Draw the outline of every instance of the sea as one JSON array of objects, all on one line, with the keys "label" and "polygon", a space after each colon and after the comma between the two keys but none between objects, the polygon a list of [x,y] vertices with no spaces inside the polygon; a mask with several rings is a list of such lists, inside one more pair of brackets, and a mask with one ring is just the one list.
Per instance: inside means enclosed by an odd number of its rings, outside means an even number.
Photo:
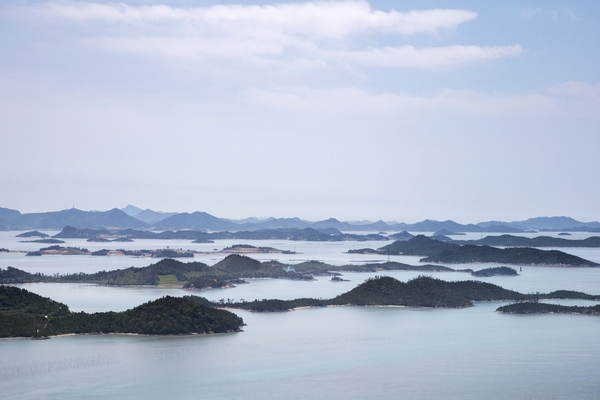
[{"label": "sea", "polygon": [[[583,315],[505,315],[494,311],[507,302],[479,302],[465,309],[442,309],[391,307],[344,307],[308,308],[282,313],[257,313],[235,310],[245,321],[242,333],[177,336],[99,335],[69,335],[45,340],[11,339],[0,340],[0,399],[434,399],[600,399],[600,317]],[[576,268],[523,266],[519,276],[476,278],[465,272],[388,271],[375,273],[343,273],[344,282],[331,282],[329,277],[318,277],[313,281],[293,281],[278,279],[255,279],[234,288],[190,292],[175,288],[139,287],[110,287],[87,284],[23,284],[17,286],[67,304],[73,312],[121,311],[164,296],[198,295],[213,300],[250,300],[268,298],[291,299],[299,297],[330,298],[347,291],[374,275],[386,275],[405,281],[423,274],[450,281],[478,279],[525,293],[542,292],[565,289],[600,295],[600,268]],[[215,252],[233,244],[249,244],[294,251],[298,254],[250,254],[261,261],[275,259],[291,265],[306,260],[317,260],[337,265],[392,261],[418,265],[420,257],[346,254],[351,249],[380,247],[390,242],[316,242],[219,240],[208,244],[196,244],[183,240],[136,240],[131,243],[92,243],[82,239],[66,239],[64,246],[83,247],[92,251],[102,249],[188,249],[201,252],[193,259],[212,265],[226,256]],[[11,253],[0,253],[0,269],[10,266],[32,272],[61,274],[147,266],[159,259],[118,256],[103,257],[47,255],[27,258],[26,253],[47,245],[21,242],[28,239],[14,237],[21,232],[0,232],[0,248],[10,249]],[[600,263],[600,248],[561,248],[566,252]],[[500,264],[448,264],[455,269],[470,268],[476,270],[496,266]],[[597,305],[597,301],[561,300],[552,302],[567,305]],[[574,233],[568,239],[581,239],[594,234]],[[459,239],[478,239],[485,233],[455,237]]]}]

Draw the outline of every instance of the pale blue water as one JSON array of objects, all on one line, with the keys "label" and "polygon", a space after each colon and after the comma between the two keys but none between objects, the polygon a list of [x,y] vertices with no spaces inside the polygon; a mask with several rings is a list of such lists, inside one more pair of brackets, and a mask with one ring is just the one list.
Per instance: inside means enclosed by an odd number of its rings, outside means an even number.
[{"label": "pale blue water", "polygon": [[[243,332],[233,334],[163,337],[103,335],[67,336],[44,341],[18,340],[0,340],[0,399],[368,399],[600,399],[600,365],[600,317],[573,315],[514,316],[495,313],[495,309],[506,303],[490,302],[459,310],[428,309],[339,307],[299,310],[287,313],[264,314],[236,311],[247,322]],[[125,287],[117,288],[80,284],[29,284],[21,287],[66,303],[75,311],[123,310],[166,295],[182,296],[190,293],[179,289]],[[230,298],[234,299],[316,297],[329,298],[349,290],[374,274],[348,272],[343,276],[351,282],[331,283],[326,276],[311,282],[276,280],[255,280],[235,288],[192,293],[214,300]],[[566,288],[600,295],[600,269],[584,268],[524,267],[521,276],[480,279],[522,292],[548,291]],[[79,272],[147,265],[157,260],[122,257],[97,258],[69,256],[26,257],[12,253],[0,256],[0,267],[12,266],[32,271]],[[341,254],[353,245],[277,241],[272,243],[258,242],[273,247],[302,250],[303,254],[287,258],[319,259],[335,264],[357,259],[356,255]],[[443,280],[475,279],[465,273],[429,273]],[[383,273],[405,281],[420,274],[411,271],[391,271]],[[14,240],[3,231],[0,235],[0,247],[14,248]],[[154,248],[175,247],[171,241],[154,241]],[[580,301],[555,301],[567,305],[596,303]],[[210,249],[225,247],[229,242],[209,244]],[[82,242],[68,241],[66,245],[92,247]],[[478,269],[494,265],[451,266]],[[589,254],[598,259],[600,251],[592,249]],[[132,243],[139,249],[151,243]]]}]

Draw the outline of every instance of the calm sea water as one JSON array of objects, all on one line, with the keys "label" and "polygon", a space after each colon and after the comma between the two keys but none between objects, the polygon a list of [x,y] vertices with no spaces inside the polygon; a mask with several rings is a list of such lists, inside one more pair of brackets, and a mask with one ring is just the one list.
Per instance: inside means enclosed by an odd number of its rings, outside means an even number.
[{"label": "calm sea water", "polygon": [[[99,335],[68,336],[42,341],[18,339],[0,341],[0,398],[13,399],[164,399],[399,399],[600,399],[600,381],[597,377],[600,366],[600,317],[568,315],[513,316],[494,313],[495,309],[506,303],[490,302],[459,310],[430,309],[337,307],[264,314],[236,311],[247,322],[243,333],[170,337]],[[30,284],[20,286],[68,304],[75,311],[123,310],[166,295],[182,296],[190,293],[177,289],[147,288],[114,288],[82,284]],[[230,298],[234,299],[316,297],[328,298],[347,291],[374,274],[348,273],[343,276],[351,282],[331,283],[325,276],[309,283],[278,280],[255,280],[232,289],[213,290],[193,293],[214,300]],[[523,292],[568,289],[600,294],[600,269],[585,268],[524,267],[520,277],[488,277],[483,280]],[[33,256],[11,253],[0,255],[0,267],[12,266],[34,272],[61,273],[144,266],[157,260],[123,257]],[[353,247],[379,247],[386,242],[333,244],[276,241],[257,244],[304,252],[285,259],[316,259],[339,264],[362,259],[341,252]],[[190,242],[152,241],[141,243],[115,243],[136,248],[191,247]],[[15,250],[15,232],[1,232],[0,246]],[[445,280],[474,279],[465,273],[430,273]],[[384,274],[405,280],[418,276],[417,272],[391,271]],[[230,240],[204,245],[209,250],[233,244]],[[92,243],[68,240],[66,245],[93,248]],[[600,260],[600,251],[596,249],[576,249],[588,252],[596,260]],[[212,265],[220,256],[207,256],[199,259]],[[44,245],[20,244],[24,250],[35,250]],[[590,302],[561,301],[562,304],[595,304]],[[480,269],[491,265],[483,265],[453,266]]]}]

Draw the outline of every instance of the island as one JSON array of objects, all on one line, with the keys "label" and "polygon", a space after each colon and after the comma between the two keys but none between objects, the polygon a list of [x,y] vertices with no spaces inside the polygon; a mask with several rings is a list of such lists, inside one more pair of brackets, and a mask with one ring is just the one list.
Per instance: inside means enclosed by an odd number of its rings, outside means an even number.
[{"label": "island", "polygon": [[483,269],[476,271],[471,272],[471,276],[481,277],[504,276],[517,276],[519,275],[515,269],[505,266],[501,266],[499,267],[495,267]]},{"label": "island", "polygon": [[240,254],[247,253],[261,253],[265,254],[269,253],[292,254],[298,254],[294,251],[286,250],[282,250],[271,247],[265,247],[259,246],[259,247],[247,244],[236,244],[226,247],[219,252],[221,253],[231,254],[232,253]]},{"label": "island", "polygon": [[481,239],[465,241],[454,240],[452,243],[459,245],[469,244],[508,247],[553,247],[578,248],[583,247],[596,248],[600,247],[600,236],[592,236],[585,239],[578,240],[559,238],[547,236],[539,236],[532,238],[507,234],[504,235],[496,236],[487,236]]},{"label": "island", "polygon": [[543,250],[525,247],[507,248],[498,248],[485,245],[481,246],[473,245],[465,245],[450,249],[436,255],[426,257],[420,260],[422,262],[445,263],[501,263],[517,265],[563,266],[574,267],[600,267],[600,264],[595,263],[573,255],[556,250]]},{"label": "island", "polygon": [[303,298],[291,300],[268,299],[236,302],[230,301],[210,302],[206,299],[198,300],[214,306],[248,310],[258,312],[270,312],[289,311],[297,308],[308,307],[343,306],[393,306],[416,307],[445,308],[461,308],[473,306],[473,301],[505,301],[510,300],[523,301],[537,301],[541,299],[573,298],[591,300],[600,300],[600,297],[578,292],[564,291],[557,291],[546,294],[525,294],[503,288],[493,284],[474,280],[449,282],[426,276],[421,276],[403,283],[395,278],[384,276],[377,276],[367,280],[350,291],[331,299],[325,299]]},{"label": "island", "polygon": [[553,304],[534,302],[519,302],[503,306],[498,308],[496,311],[500,313],[511,314],[573,314],[596,315],[600,315],[600,305],[590,306],[568,306]]},{"label": "island", "polygon": [[[267,278],[314,281],[314,276],[334,276],[344,272],[372,272],[392,270],[409,270],[427,272],[433,271],[444,272],[457,272],[451,268],[438,265],[419,265],[415,266],[396,262],[374,263],[336,266],[317,261],[308,261],[292,265],[285,264],[278,261],[268,261],[262,262],[241,254],[231,254],[211,267],[203,263],[194,261],[186,263],[171,258],[167,258],[146,267],[137,267],[92,273],[81,273],[58,275],[33,274],[11,267],[4,270],[0,268],[0,284],[44,282],[82,282],[109,285],[155,285],[178,286],[196,290],[212,288],[228,288],[240,283],[248,283],[243,279],[252,278]],[[108,254],[110,250],[101,250],[92,254],[102,252]]]},{"label": "island", "polygon": [[24,232],[15,236],[17,237],[28,238],[32,237],[36,237],[45,238],[49,237],[49,235],[35,230],[33,231]]},{"label": "island", "polygon": [[244,323],[240,317],[229,311],[214,308],[191,301],[187,298],[181,298],[166,296],[123,312],[105,312],[89,314],[84,312],[74,313],[66,305],[38,295],[21,288],[0,285],[0,338],[16,337],[46,338],[57,335],[94,333],[99,334],[118,333],[122,334],[173,335],[239,332]]},{"label": "island", "polygon": [[[355,254],[404,255],[411,255],[426,256],[420,262],[457,264],[486,262],[519,265],[548,265],[570,267],[600,267],[600,264],[557,250],[544,250],[528,247],[511,247],[503,249],[487,245],[464,244],[459,246],[460,241],[442,241],[422,235],[418,235],[408,240],[398,240],[377,250],[368,248],[355,250],[348,250],[348,253]],[[539,242],[522,242],[521,239],[532,240],[527,238],[508,235],[503,235],[480,239],[484,241],[488,240],[498,246],[508,243],[522,243],[539,244]],[[579,247],[593,247],[598,238],[592,237],[581,241],[553,238],[549,239],[567,242],[581,243]],[[498,243],[497,238],[504,238]],[[518,242],[509,241],[514,239]]]},{"label": "island", "polygon": [[33,243],[52,244],[60,244],[65,243],[65,241],[58,239],[47,238],[45,239],[41,239],[25,241],[19,241],[22,243]]}]

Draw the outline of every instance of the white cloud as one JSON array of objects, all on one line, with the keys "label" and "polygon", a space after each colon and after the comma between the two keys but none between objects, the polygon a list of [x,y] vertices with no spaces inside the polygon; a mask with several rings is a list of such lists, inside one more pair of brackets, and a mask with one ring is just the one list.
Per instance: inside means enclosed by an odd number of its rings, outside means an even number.
[{"label": "white cloud", "polygon": [[[51,2],[33,9],[38,16],[51,23],[77,22],[82,30],[82,44],[106,51],[162,58],[168,60],[199,61],[228,59],[241,60],[259,65],[276,65],[288,68],[319,68],[335,64],[404,68],[439,68],[458,67],[500,58],[515,57],[524,51],[519,45],[486,47],[457,45],[445,47],[418,48],[410,45],[384,46],[385,38],[408,40],[415,34],[439,34],[476,18],[478,13],[467,10],[451,10],[435,9],[403,12],[374,10],[367,1],[329,1],[262,5],[218,5],[209,7],[177,8],[164,5],[140,6],[78,2]],[[359,46],[364,37],[368,44]]]},{"label": "white cloud", "polygon": [[371,48],[363,51],[341,51],[329,53],[328,57],[338,60],[346,60],[374,66],[397,67],[429,68],[462,66],[478,62],[517,56],[523,53],[521,46],[496,46],[492,47],[462,46],[435,47],[419,49],[409,45],[398,47]]},{"label": "white cloud", "polygon": [[368,31],[375,31],[408,35],[420,33],[434,33],[442,29],[452,29],[462,23],[470,21],[477,17],[477,13],[467,10],[443,10],[439,9],[405,12],[372,10],[367,1],[330,1],[322,2],[293,3],[273,5],[219,5],[208,7],[184,8],[175,8],[164,5],[144,6],[135,7],[125,4],[108,4],[77,2],[48,3],[37,10],[48,17],[57,17],[84,22],[91,21],[118,22],[130,24],[184,24],[197,31],[211,32],[220,31],[235,34],[246,34],[271,32],[319,38],[339,38]]}]

